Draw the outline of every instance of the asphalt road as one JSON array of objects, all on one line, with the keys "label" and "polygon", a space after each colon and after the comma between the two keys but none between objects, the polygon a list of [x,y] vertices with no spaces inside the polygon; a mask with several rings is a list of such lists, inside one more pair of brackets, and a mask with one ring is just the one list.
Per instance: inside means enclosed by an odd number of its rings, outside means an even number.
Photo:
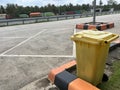
[{"label": "asphalt road", "polygon": [[[86,18],[74,19],[50,22],[38,23],[34,24],[20,25],[4,27],[0,27],[0,76],[0,90],[18,90],[21,88],[34,81],[42,78],[46,76],[51,69],[54,68],[75,58],[74,51],[75,48],[72,41],[70,40],[70,36],[74,34],[75,30],[75,25],[79,23],[91,22],[92,21],[92,17],[88,17]],[[120,34],[120,14],[115,14],[117,15],[113,15],[99,16],[97,17],[97,21],[114,22],[115,24],[115,28],[107,30],[108,31],[115,33]],[[28,90],[30,89],[26,89],[24,90]],[[37,90],[41,89],[39,88],[40,89],[35,89]]]}]

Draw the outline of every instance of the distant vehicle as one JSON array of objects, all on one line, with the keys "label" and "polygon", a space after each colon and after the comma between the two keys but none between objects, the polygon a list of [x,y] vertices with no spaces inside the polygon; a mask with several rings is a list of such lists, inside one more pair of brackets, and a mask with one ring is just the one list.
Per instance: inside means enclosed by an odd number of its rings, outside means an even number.
[{"label": "distant vehicle", "polygon": [[6,19],[10,19],[14,18],[10,15],[6,14],[5,18],[6,16]]},{"label": "distant vehicle", "polygon": [[41,13],[39,12],[32,12],[28,15],[31,17],[40,17],[41,15]]},{"label": "distant vehicle", "polygon": [[62,15],[66,15],[77,14],[81,14],[81,11],[79,10],[75,10],[77,11],[71,11],[63,12]]},{"label": "distant vehicle", "polygon": [[65,13],[68,15],[72,14],[76,14],[75,13],[74,11],[69,11]]},{"label": "distant vehicle", "polygon": [[81,14],[81,11],[80,10],[76,10],[75,12],[74,10],[75,14]]},{"label": "distant vehicle", "polygon": [[20,14],[19,17],[22,18],[29,18],[29,15],[25,14]]},{"label": "distant vehicle", "polygon": [[42,13],[42,16],[46,17],[47,15],[47,17],[50,16],[54,16],[56,15],[52,12],[46,12]]}]

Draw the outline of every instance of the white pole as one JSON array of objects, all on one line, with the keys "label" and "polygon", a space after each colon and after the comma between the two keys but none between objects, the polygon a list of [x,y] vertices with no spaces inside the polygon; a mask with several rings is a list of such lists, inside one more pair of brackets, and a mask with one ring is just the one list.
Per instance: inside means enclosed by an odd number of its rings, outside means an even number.
[{"label": "white pole", "polygon": [[93,24],[95,24],[96,20],[96,0],[94,0],[93,7],[94,12],[93,17]]}]

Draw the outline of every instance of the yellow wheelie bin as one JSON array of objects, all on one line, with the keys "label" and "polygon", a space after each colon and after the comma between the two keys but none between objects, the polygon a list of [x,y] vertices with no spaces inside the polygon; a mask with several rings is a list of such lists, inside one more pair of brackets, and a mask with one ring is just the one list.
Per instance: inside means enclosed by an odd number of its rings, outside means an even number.
[{"label": "yellow wheelie bin", "polygon": [[114,40],[120,36],[109,32],[98,31],[86,30],[84,31],[82,31],[77,33],[72,36],[71,37],[72,40],[75,41],[76,45],[76,54],[77,70],[77,76],[82,79],[87,81],[94,85],[99,85],[97,84],[101,83],[104,71],[106,60],[107,57],[110,44],[110,42]]}]

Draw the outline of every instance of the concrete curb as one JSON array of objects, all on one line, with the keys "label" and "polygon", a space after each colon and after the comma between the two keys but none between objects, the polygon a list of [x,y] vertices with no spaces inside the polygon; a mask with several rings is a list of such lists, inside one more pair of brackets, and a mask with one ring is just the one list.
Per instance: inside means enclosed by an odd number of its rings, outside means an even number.
[{"label": "concrete curb", "polygon": [[[100,24],[92,25],[94,24],[84,23],[80,24],[76,24],[76,29],[85,29],[83,30],[91,29],[95,30],[96,29],[101,31],[112,28],[114,27],[114,23],[110,22],[106,23],[100,22]],[[91,23],[91,22],[90,21],[90,23]]]},{"label": "concrete curb", "polygon": [[[75,60],[72,61],[67,63],[55,69],[51,70],[51,71],[48,75],[48,79],[53,83],[61,90],[101,90],[91,84],[79,78],[77,78],[77,76],[70,73],[66,70],[63,70],[65,69],[68,69],[74,67],[76,65]],[[58,71],[58,70],[60,70],[59,74]],[[63,68],[60,67],[64,67],[65,68],[63,69]],[[66,65],[70,65],[71,66],[69,66]],[[64,66],[68,66],[67,67],[66,67]]]}]

